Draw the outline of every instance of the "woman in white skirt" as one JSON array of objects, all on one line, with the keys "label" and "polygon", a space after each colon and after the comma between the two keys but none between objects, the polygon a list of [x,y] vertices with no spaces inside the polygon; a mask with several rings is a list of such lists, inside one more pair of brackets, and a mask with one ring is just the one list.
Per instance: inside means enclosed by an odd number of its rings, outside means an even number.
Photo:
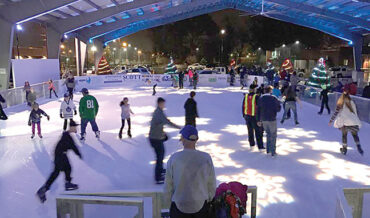
[{"label": "woman in white skirt", "polygon": [[340,149],[341,153],[345,155],[347,152],[347,132],[351,132],[352,135],[357,147],[358,152],[362,155],[364,153],[361,147],[358,132],[361,127],[361,122],[357,114],[356,106],[349,94],[347,89],[345,90],[337,102],[336,110],[330,120],[329,125],[331,125],[334,121],[334,127],[340,129],[342,133],[342,148]]}]

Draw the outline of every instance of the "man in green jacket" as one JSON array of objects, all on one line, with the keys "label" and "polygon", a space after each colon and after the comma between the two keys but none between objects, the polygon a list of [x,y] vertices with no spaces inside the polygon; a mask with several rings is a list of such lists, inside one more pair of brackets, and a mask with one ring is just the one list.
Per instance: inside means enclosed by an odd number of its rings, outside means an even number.
[{"label": "man in green jacket", "polygon": [[100,138],[100,132],[95,120],[97,114],[99,109],[99,105],[95,97],[89,95],[88,89],[84,88],[81,91],[83,95],[83,96],[80,101],[79,105],[79,109],[81,120],[81,139],[79,140],[85,140],[87,123],[90,123],[92,127],[92,130],[95,132],[96,138]]}]

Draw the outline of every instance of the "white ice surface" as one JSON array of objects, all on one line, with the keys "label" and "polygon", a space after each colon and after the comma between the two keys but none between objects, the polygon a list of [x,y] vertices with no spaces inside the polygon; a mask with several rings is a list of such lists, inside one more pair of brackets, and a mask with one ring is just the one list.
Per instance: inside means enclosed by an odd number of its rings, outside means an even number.
[{"label": "white ice surface", "polygon": [[[329,119],[328,115],[317,116],[318,107],[305,103],[298,111],[300,126],[295,128],[292,120],[286,121],[284,125],[279,125],[277,147],[278,157],[274,159],[254,149],[250,150],[247,138],[247,129],[241,114],[242,91],[237,88],[215,88],[199,87],[196,99],[198,103],[200,118],[197,122],[200,133],[199,150],[209,152],[213,158],[218,182],[231,181],[235,180],[250,185],[258,185],[258,217],[270,218],[275,217],[293,218],[334,217],[336,190],[340,187],[353,187],[370,184],[370,158],[369,154],[370,124],[364,123],[359,135],[366,153],[362,158],[354,148],[352,136],[348,136],[350,148],[346,157],[339,153],[341,135],[339,131],[327,125]],[[184,114],[183,104],[188,96],[189,90],[178,91],[158,87],[157,97],[151,96],[151,86],[138,88],[107,88],[90,92],[98,99],[100,106],[97,122],[102,132],[100,142],[96,140],[89,125],[86,143],[79,146],[84,158],[81,162],[73,153],[68,153],[73,166],[72,178],[74,182],[80,185],[80,192],[104,192],[116,190],[138,189],[145,190],[161,190],[162,186],[154,185],[153,180],[153,167],[154,153],[147,140],[148,126],[154,107],[156,98],[162,95],[167,101],[167,114],[171,120],[183,126]],[[41,101],[41,108],[51,115],[50,122],[43,118],[42,125],[43,139],[30,139],[30,128],[27,124],[29,112],[25,105],[7,109],[9,121],[0,121],[0,217],[9,218],[33,217],[42,218],[56,217],[55,197],[64,191],[64,177],[62,173],[47,194],[48,201],[43,205],[35,198],[35,192],[45,181],[52,169],[53,150],[61,132],[63,120],[59,118],[60,101]],[[129,97],[132,109],[135,114],[132,118],[132,129],[133,139],[127,139],[126,134],[121,142],[117,137],[121,121],[119,102],[123,97]],[[166,161],[170,154],[180,149],[177,130],[167,129],[171,137],[166,143]],[[107,217],[132,217],[133,212],[118,216],[104,216]],[[75,99],[76,103],[81,96],[76,93]],[[87,211],[88,217],[97,213]]]}]

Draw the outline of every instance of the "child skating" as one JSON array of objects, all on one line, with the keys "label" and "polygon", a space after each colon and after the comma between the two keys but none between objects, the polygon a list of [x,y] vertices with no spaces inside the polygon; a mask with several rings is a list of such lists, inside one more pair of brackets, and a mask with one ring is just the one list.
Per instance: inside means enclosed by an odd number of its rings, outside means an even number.
[{"label": "child skating", "polygon": [[63,171],[65,174],[65,190],[68,191],[78,189],[78,185],[71,183],[72,178],[71,177],[71,173],[72,169],[67,155],[68,150],[73,150],[76,155],[82,159],[82,156],[75,143],[71,135],[73,133],[77,132],[77,124],[73,121],[70,122],[70,127],[68,131],[64,132],[55,149],[54,169],[45,184],[37,191],[37,195],[43,204],[46,200],[46,193],[50,188],[53,183],[57,178],[60,172]]},{"label": "child skating", "polygon": [[70,97],[69,93],[65,93],[63,102],[61,103],[60,112],[60,118],[64,119],[64,123],[63,128],[64,132],[67,128],[68,122],[69,119],[70,123],[73,119],[73,116],[78,114],[77,113],[76,107],[73,101]]},{"label": "child skating", "polygon": [[31,112],[29,118],[28,125],[31,126],[32,126],[32,134],[31,138],[33,139],[35,135],[35,128],[37,125],[38,136],[41,138],[43,138],[41,132],[41,121],[42,115],[46,116],[48,120],[50,120],[50,116],[45,113],[41,108],[40,110],[38,103],[33,103]]},{"label": "child skating", "polygon": [[128,98],[126,97],[120,102],[121,112],[121,118],[122,124],[119,133],[119,138],[122,139],[122,132],[124,128],[125,124],[125,121],[127,121],[128,127],[127,135],[131,138],[132,138],[131,131],[131,120],[130,118],[131,114],[134,114],[130,108],[130,104],[128,104]]}]

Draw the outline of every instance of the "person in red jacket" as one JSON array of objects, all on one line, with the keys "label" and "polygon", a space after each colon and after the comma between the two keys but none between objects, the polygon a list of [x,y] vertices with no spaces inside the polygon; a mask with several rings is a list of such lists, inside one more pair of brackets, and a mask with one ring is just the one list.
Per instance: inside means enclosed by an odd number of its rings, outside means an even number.
[{"label": "person in red jacket", "polygon": [[255,144],[254,135],[255,135],[257,143],[257,145],[260,150],[265,149],[263,146],[262,136],[263,136],[261,129],[257,124],[259,120],[257,113],[258,108],[257,108],[259,96],[255,93],[255,90],[256,86],[252,84],[249,89],[249,94],[244,97],[242,108],[242,112],[244,119],[245,119],[248,130],[248,135],[249,143],[251,147],[255,146]]},{"label": "person in red jacket", "polygon": [[54,85],[53,80],[50,79],[47,83],[48,83],[49,87],[48,87],[50,95],[50,98],[52,98],[52,92],[54,92],[54,94],[58,99],[58,96],[55,90],[55,86]]}]

